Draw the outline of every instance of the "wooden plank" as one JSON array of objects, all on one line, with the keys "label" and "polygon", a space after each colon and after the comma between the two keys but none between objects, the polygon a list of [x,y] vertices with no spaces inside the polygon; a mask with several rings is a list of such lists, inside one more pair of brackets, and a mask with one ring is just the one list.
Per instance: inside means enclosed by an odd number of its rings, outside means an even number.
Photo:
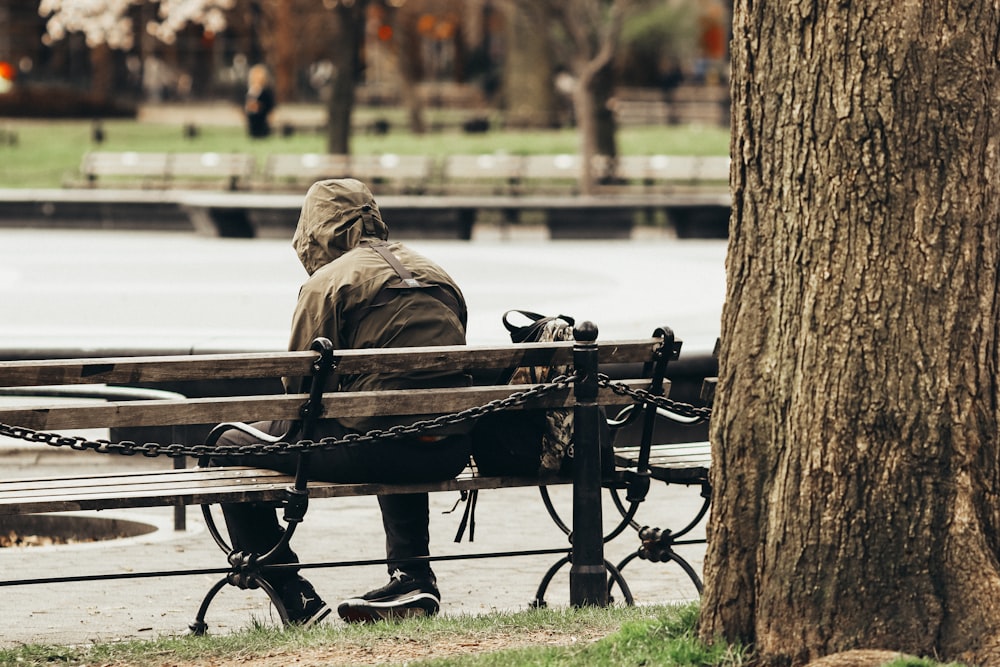
[{"label": "wooden plank", "polygon": [[0,482],[0,496],[3,500],[43,496],[57,497],[85,493],[122,493],[140,491],[154,492],[174,488],[224,487],[243,484],[258,483],[288,484],[294,481],[292,477],[276,471],[260,468],[238,467],[215,467],[203,469],[195,468],[143,474],[110,474],[102,476],[76,476],[48,479],[6,480]]},{"label": "wooden plank", "polygon": [[[682,443],[654,445],[650,453],[650,465],[665,468],[689,468],[700,467],[708,469],[711,463],[711,453],[709,443],[705,442],[697,443]],[[639,447],[615,448],[616,464],[622,467],[634,467],[638,461]]]},{"label": "wooden plank", "polygon": [[150,153],[126,151],[122,152],[93,151],[85,154],[82,160],[81,170],[85,177],[92,181],[96,181],[98,177],[116,176],[141,179],[152,177],[161,183],[167,172],[168,157],[167,153]]},{"label": "wooden plank", "polygon": [[[119,477],[104,475],[101,486],[94,486],[91,479],[80,477],[63,479],[64,487],[56,493],[51,489],[39,489],[34,493],[21,493],[6,489],[17,481],[3,482],[4,489],[0,491],[0,516],[26,513],[167,506],[182,503],[187,505],[224,502],[276,502],[283,499],[286,489],[293,481],[293,477],[259,469],[220,468],[194,471],[170,471],[147,476],[160,480],[154,483],[137,482],[144,476],[130,475]],[[315,482],[309,485],[311,498],[362,496],[384,493],[407,493],[453,491],[521,486],[553,485],[570,483],[571,479],[563,477],[477,477],[468,469],[455,479],[436,482],[401,484],[384,484],[374,483],[346,484]],[[235,477],[225,474],[234,470],[239,471]]]},{"label": "wooden plank", "polygon": [[316,352],[285,352],[280,353],[183,355],[136,357],[83,358],[79,359],[0,362],[0,386],[35,386],[101,383],[110,384],[130,384],[164,382],[170,381],[274,377],[308,375]]},{"label": "wooden plank", "polygon": [[[122,357],[0,362],[0,386],[36,386],[95,383],[130,384],[187,380],[220,380],[241,378],[294,377],[309,375],[316,352],[292,352]],[[455,346],[391,348],[372,350],[343,350],[335,352],[334,359],[339,373],[350,374],[378,372],[388,367],[397,370],[446,370],[566,364],[571,362],[573,342],[557,343],[531,343],[497,346]],[[599,362],[604,363],[624,363],[648,361],[659,338],[627,341],[608,341],[599,343]]]},{"label": "wooden plank", "polygon": [[168,178],[181,179],[195,177],[203,177],[217,179],[227,179],[232,177],[249,178],[255,169],[255,156],[245,153],[191,152],[169,153],[168,166]]},{"label": "wooden plank", "polygon": [[[159,400],[79,404],[0,407],[0,422],[35,430],[52,431],[68,429],[220,423],[227,421],[252,421],[286,419],[297,419],[307,396],[302,394],[199,398],[182,400]],[[341,392],[323,394],[323,416],[328,418],[389,416],[398,415],[450,414],[503,399],[531,385],[500,385],[444,389],[400,390],[387,397],[385,392]],[[524,408],[572,407],[574,400],[570,387],[554,391],[531,399]],[[601,389],[598,401],[605,405],[624,405],[631,401],[614,394],[610,389]],[[642,387],[649,383],[645,380],[622,381],[627,386]]]},{"label": "wooden plank", "polygon": [[[649,469],[652,478],[670,484],[702,485],[707,483],[711,459],[710,445],[706,442],[692,443],[664,444],[653,446],[650,454]],[[638,462],[638,447],[615,449],[615,461],[617,466],[627,468],[635,468]]]}]

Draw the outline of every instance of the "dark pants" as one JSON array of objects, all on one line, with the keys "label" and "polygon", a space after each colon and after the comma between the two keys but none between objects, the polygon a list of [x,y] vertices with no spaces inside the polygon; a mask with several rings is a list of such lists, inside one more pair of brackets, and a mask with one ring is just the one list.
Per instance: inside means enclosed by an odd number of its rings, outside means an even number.
[{"label": "dark pants", "polygon": [[[308,476],[310,480],[346,483],[399,483],[446,480],[454,477],[469,463],[470,447],[468,436],[455,434],[430,443],[410,438],[362,444],[348,444],[310,453],[308,460]],[[428,561],[408,559],[429,556],[429,514],[427,493],[378,495],[386,539],[386,551],[389,572],[400,569],[417,578],[432,575]],[[280,539],[282,532],[275,509],[268,505],[244,503],[221,505],[234,550],[259,554],[267,553]],[[271,469],[295,475],[298,456],[276,454],[263,456],[248,455],[213,459],[210,465],[246,465]],[[319,420],[312,440],[341,437],[349,431],[334,420]],[[219,445],[246,445],[256,441],[254,437],[237,430],[229,430],[218,439]],[[292,423],[285,421],[253,423],[253,427],[273,435],[285,434]],[[298,562],[294,552],[278,554],[277,562],[286,563]]]}]

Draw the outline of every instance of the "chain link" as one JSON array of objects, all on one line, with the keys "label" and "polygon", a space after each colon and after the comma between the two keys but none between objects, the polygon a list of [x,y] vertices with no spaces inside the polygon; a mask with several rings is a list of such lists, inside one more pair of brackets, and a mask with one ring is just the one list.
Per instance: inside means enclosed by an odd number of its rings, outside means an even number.
[{"label": "chain link", "polygon": [[[466,410],[412,423],[364,433],[351,433],[339,438],[324,438],[317,441],[307,440],[232,446],[199,444],[191,445],[178,444],[138,443],[131,441],[112,442],[105,439],[91,440],[81,436],[68,436],[0,423],[0,436],[77,450],[132,456],[138,454],[150,458],[161,456],[175,458],[184,457],[266,455],[282,453],[301,453],[323,450],[347,444],[363,444],[415,436],[446,426],[454,425],[525,404],[538,397],[568,388],[577,378],[572,375],[560,375],[551,381]],[[618,395],[631,397],[636,403],[654,406],[700,423],[710,420],[711,409],[674,401],[641,388],[637,389],[620,382],[612,382],[605,374],[598,374],[598,384]]]},{"label": "chain link", "polygon": [[623,383],[611,381],[607,375],[598,374],[598,383],[600,387],[607,388],[619,395],[631,397],[637,404],[652,405],[692,421],[686,423],[693,424],[708,422],[711,417],[711,408],[697,406],[672,400],[665,396],[653,394],[649,390],[641,388],[633,388]]},{"label": "chain link", "polygon": [[406,425],[397,425],[384,430],[375,430],[364,433],[351,433],[339,438],[324,438],[317,441],[305,440],[294,442],[255,443],[250,445],[210,445],[202,444],[188,445],[178,444],[138,443],[131,441],[112,442],[105,439],[91,440],[81,436],[68,436],[0,423],[0,435],[13,438],[81,451],[91,451],[132,456],[138,454],[150,458],[159,456],[182,457],[265,455],[281,453],[300,453],[323,450],[347,444],[364,444],[419,435],[439,428],[477,419],[485,415],[525,404],[536,398],[568,388],[576,379],[570,375],[560,375],[548,383],[537,385],[479,406]]}]

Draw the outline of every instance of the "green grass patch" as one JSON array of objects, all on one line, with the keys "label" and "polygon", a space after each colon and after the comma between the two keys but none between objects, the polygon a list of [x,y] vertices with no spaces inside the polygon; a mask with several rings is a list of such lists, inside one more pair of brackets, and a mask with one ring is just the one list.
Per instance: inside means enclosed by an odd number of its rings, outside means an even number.
[{"label": "green grass patch", "polygon": [[218,636],[184,636],[145,641],[104,643],[83,647],[28,645],[13,649],[0,649],[0,665],[133,665],[141,667],[194,664],[223,666],[247,664],[276,664],[345,665],[355,664],[418,665],[425,667],[527,665],[549,666],[592,665],[740,665],[748,662],[746,653],[737,646],[703,646],[696,637],[697,603],[681,605],[568,609],[545,609],[471,616],[452,616],[373,625],[346,625],[336,622],[307,630],[284,630],[262,624],[240,632]]},{"label": "green grass patch", "polygon": [[[196,138],[186,138],[183,124],[137,122],[133,120],[109,120],[102,123],[105,139],[99,144],[93,141],[92,122],[84,120],[56,121],[0,119],[0,137],[16,137],[16,143],[0,140],[0,188],[59,187],[79,177],[79,168],[83,155],[90,150],[153,152],[233,152],[254,154],[260,169],[269,153],[325,153],[325,137],[312,133],[296,133],[289,137],[276,136],[263,140],[251,140],[240,125],[199,125]],[[467,134],[454,129],[414,136],[394,123],[388,135],[377,135],[360,132],[352,137],[352,152],[359,154],[395,153],[438,156],[500,152],[515,154],[556,154],[577,152],[579,140],[576,130],[494,130],[481,134]],[[693,126],[622,127],[616,136],[621,155],[669,154],[680,155],[727,155],[729,147],[729,132],[726,128]]]}]

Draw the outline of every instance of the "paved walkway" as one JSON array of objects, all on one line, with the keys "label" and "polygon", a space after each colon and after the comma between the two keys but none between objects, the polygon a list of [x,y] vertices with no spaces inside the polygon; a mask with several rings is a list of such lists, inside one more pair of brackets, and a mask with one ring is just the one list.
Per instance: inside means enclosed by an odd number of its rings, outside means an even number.
[{"label": "paved walkway", "polygon": [[[218,575],[185,576],[3,587],[1,646],[35,643],[71,644],[185,634],[203,596]],[[198,508],[188,508],[188,530],[176,533],[172,527],[172,509],[96,513],[146,522],[160,528],[145,536],[105,542],[62,546],[0,549],[0,569],[3,580],[59,576],[72,572],[100,574],[224,567],[224,558],[203,526]],[[536,489],[482,491],[478,504],[475,542],[453,543],[462,508],[447,514],[458,499],[458,492],[431,495],[433,550],[436,555],[485,553],[522,548],[562,547],[567,541],[548,517]],[[435,565],[443,598],[442,613],[454,615],[523,610],[534,597],[540,580],[556,556],[443,561]],[[315,501],[292,543],[305,563],[383,558],[383,537],[374,497]],[[9,443],[0,445],[0,464],[6,473],[33,476],[88,470],[109,470],[133,466],[170,466],[167,460],[134,460],[90,453],[26,450]],[[690,599],[697,593],[678,566],[635,560],[624,570],[638,604]],[[278,623],[263,592],[225,588],[216,599],[207,617],[210,633],[225,633],[247,627],[256,622]],[[677,528],[698,509],[698,490],[655,484],[637,520],[657,526]],[[342,598],[365,591],[385,583],[384,568],[380,566],[316,569],[307,573],[322,596],[334,605]],[[544,597],[550,606],[568,605],[568,568],[561,569]],[[634,531],[629,531],[607,546],[607,558],[616,563],[639,546]],[[552,489],[555,505],[569,515],[570,488]],[[680,548],[700,573],[703,545]],[[605,504],[606,524],[617,513],[610,501]]]}]

